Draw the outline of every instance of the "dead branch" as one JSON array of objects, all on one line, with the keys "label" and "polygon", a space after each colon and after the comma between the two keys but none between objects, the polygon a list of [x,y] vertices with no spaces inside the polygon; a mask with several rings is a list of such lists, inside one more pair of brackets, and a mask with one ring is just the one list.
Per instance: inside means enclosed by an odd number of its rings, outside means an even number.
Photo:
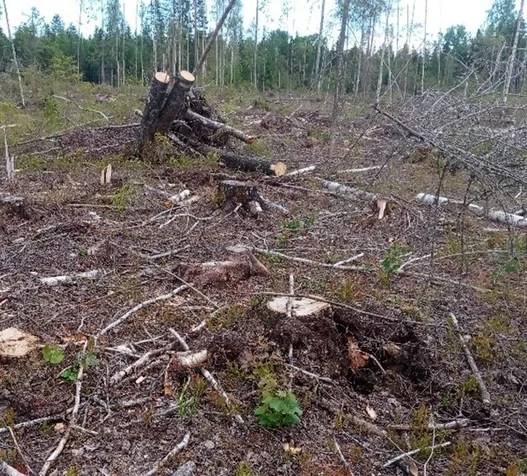
[{"label": "dead branch", "polygon": [[498,176],[507,178],[517,183],[527,184],[527,181],[517,174],[514,174],[511,170],[483,157],[478,156],[471,152],[455,146],[451,146],[439,143],[425,134],[420,132],[404,123],[402,120],[379,108],[378,104],[373,106],[375,111],[384,116],[396,124],[404,130],[411,136],[428,145],[446,157],[455,157],[457,161],[461,162],[477,176],[484,178],[483,171],[486,170]]},{"label": "dead branch", "polygon": [[[470,419],[460,419],[444,423],[432,424],[428,424],[428,430],[447,430],[460,429],[469,426],[471,422]],[[397,424],[389,425],[388,428],[397,431],[417,431],[416,427],[411,425]]]},{"label": "dead branch", "polygon": [[273,163],[260,158],[236,155],[208,145],[191,142],[192,147],[204,154],[215,154],[224,165],[233,169],[248,172],[258,172],[272,176],[284,176],[288,167],[284,163],[280,161]]},{"label": "dead branch", "polygon": [[145,353],[137,360],[130,365],[120,371],[116,373],[110,378],[109,382],[110,386],[114,386],[122,381],[126,377],[141,367],[145,365],[151,361],[155,357],[162,354],[167,353],[173,349],[176,343],[172,343],[162,348],[153,350]]},{"label": "dead branch", "polygon": [[450,317],[456,330],[458,333],[460,342],[466,356],[469,365],[471,369],[473,374],[477,381],[479,387],[482,400],[485,405],[490,405],[491,401],[490,395],[488,391],[485,383],[474,359],[470,350],[467,345],[458,321],[456,317],[453,313],[449,313],[449,317]]},{"label": "dead branch", "polygon": [[384,467],[388,467],[401,460],[408,457],[418,453],[422,451],[429,451],[435,449],[444,448],[450,446],[451,444],[450,442],[447,442],[434,446],[423,448],[419,448],[400,455],[390,460],[382,466]]},{"label": "dead branch", "polygon": [[[235,419],[239,424],[244,424],[244,420],[242,418],[232,407],[232,403],[230,399],[220,385],[208,371],[208,370],[202,367],[200,370],[203,376],[224,399],[227,407],[233,410]],[[174,335],[181,345],[186,352],[191,350],[186,342],[174,329],[170,328],[169,331]]]},{"label": "dead branch", "polygon": [[124,314],[118,319],[114,321],[98,332],[94,337],[96,341],[102,336],[111,330],[119,326],[129,319],[132,316],[142,309],[158,302],[170,299],[185,289],[189,288],[189,285],[185,284],[177,288],[169,293],[152,298],[139,304]]},{"label": "dead branch", "polygon": [[99,115],[103,117],[106,121],[109,124],[110,120],[103,112],[96,110],[88,108],[86,108],[80,105],[75,101],[71,99],[56,95],[53,95],[54,98],[62,100],[66,102],[71,103],[78,107],[80,109],[84,111],[94,113]]},{"label": "dead branch", "polygon": [[336,264],[323,263],[314,261],[310,259],[297,257],[292,257],[276,251],[270,250],[266,250],[259,248],[243,245],[237,245],[226,248],[230,251],[235,252],[240,252],[243,250],[253,251],[260,254],[276,256],[282,258],[286,260],[309,265],[313,266],[337,269],[342,270],[362,271],[366,268],[359,266],[346,266],[338,263]]},{"label": "dead branch", "polygon": [[46,460],[38,476],[45,476],[55,461],[61,454],[68,440],[74,425],[76,425],[80,405],[84,371],[84,361],[88,344],[88,340],[86,340],[78,360],[80,363],[76,383],[75,403],[72,410],[67,429],[56,448]]},{"label": "dead branch", "polygon": [[231,135],[236,138],[248,144],[252,144],[256,139],[256,137],[247,134],[233,127],[223,123],[204,117],[197,113],[189,109],[186,113],[186,119],[193,121],[197,121],[210,128],[218,132],[224,132]]},{"label": "dead branch", "polygon": [[[57,421],[65,419],[67,414],[71,413],[72,409],[69,409],[65,412],[61,413],[24,422],[12,425],[11,428],[15,430],[20,429],[25,429],[33,427],[44,423],[53,421]],[[5,428],[0,428],[0,435],[4,434],[9,432],[9,429],[4,427]]]},{"label": "dead branch", "polygon": [[143,474],[142,476],[152,476],[158,473],[162,469],[164,465],[168,462],[177,454],[185,449],[188,445],[190,441],[190,433],[187,433],[184,437],[182,441],[173,449],[149,471]]},{"label": "dead branch", "polygon": [[335,438],[334,437],[333,441],[335,448],[340,459],[350,476],[353,476],[353,472],[349,464],[345,458],[340,447],[340,446]]},{"label": "dead branch", "polygon": [[324,382],[335,386],[335,382],[331,379],[327,377],[321,376],[318,375],[301,368],[294,366],[295,365],[285,363],[284,365],[292,369],[312,378],[316,380]]},{"label": "dead branch", "polygon": [[40,283],[50,286],[55,286],[59,284],[72,283],[76,278],[89,279],[95,279],[99,277],[103,276],[107,273],[104,270],[100,269],[90,271],[72,274],[73,275],[66,275],[40,278]]},{"label": "dead branch", "polygon": [[305,174],[315,170],[316,168],[315,164],[307,167],[295,170],[286,174],[286,176],[293,176]]},{"label": "dead branch", "polygon": [[215,42],[218,35],[222,28],[224,23],[235,4],[237,0],[230,0],[229,4],[228,4],[219,20],[213,33],[209,39],[199,60],[195,66],[193,73],[198,74],[202,72],[201,70],[212,47]]},{"label": "dead branch", "polygon": [[20,472],[11,466],[6,463],[1,459],[0,460],[0,468],[1,472],[7,476],[26,476],[25,474]]},{"label": "dead branch", "polygon": [[339,170],[338,173],[353,173],[351,174],[367,172],[374,170],[378,170],[383,168],[383,166],[369,166],[371,167],[357,168],[353,169]]}]

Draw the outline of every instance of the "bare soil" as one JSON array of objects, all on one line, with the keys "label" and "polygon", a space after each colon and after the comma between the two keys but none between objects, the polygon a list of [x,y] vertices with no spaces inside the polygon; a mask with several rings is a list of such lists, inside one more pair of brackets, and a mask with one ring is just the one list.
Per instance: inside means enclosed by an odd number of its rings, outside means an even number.
[{"label": "bare soil", "polygon": [[[67,357],[59,366],[45,362],[39,349],[24,359],[2,362],[0,369],[0,412],[5,426],[56,415],[51,420],[13,431],[26,463],[8,432],[0,433],[0,456],[13,467],[39,469],[64,434],[65,413],[74,403],[76,384],[58,376],[73,363],[86,337],[92,336],[138,304],[182,286],[181,264],[223,260],[231,254],[226,247],[242,244],[328,265],[364,253],[350,265],[363,267],[354,271],[292,261],[275,255],[255,254],[272,271],[270,276],[192,286],[171,299],[144,308],[102,337],[90,351],[99,360],[84,373],[79,419],[54,467],[59,475],[140,475],[150,471],[190,432],[190,444],[167,462],[158,474],[172,474],[185,462],[195,462],[195,475],[408,475],[410,460],[383,467],[392,457],[421,448],[413,457],[421,475],[518,475],[527,471],[527,332],[525,308],[527,236],[457,210],[425,207],[412,201],[417,193],[438,193],[440,157],[419,153],[419,145],[370,111],[340,120],[335,155],[330,156],[328,112],[321,103],[306,101],[284,113],[280,98],[269,97],[228,116],[229,121],[262,138],[246,150],[286,162],[290,170],[316,164],[315,172],[290,177],[272,178],[225,169],[207,158],[176,156],[161,163],[145,163],[120,155],[134,139],[133,127],[73,131],[59,139],[59,155],[51,159],[37,155],[50,147],[40,142],[19,153],[17,180],[3,192],[27,198],[23,209],[0,208],[0,328],[15,327],[38,336],[44,344],[59,344]],[[111,377],[146,353],[174,342],[170,327],[182,335],[192,350],[209,350],[206,366],[230,397],[245,424],[238,424],[224,401],[197,370],[183,371],[169,367],[170,354],[164,352],[114,386]],[[227,178],[252,181],[265,197],[290,209],[290,216],[266,211],[257,219],[242,211],[218,207],[217,183]],[[272,381],[295,394],[303,411],[299,424],[274,430],[261,426],[253,412],[261,401],[261,386]],[[320,296],[333,302],[331,311],[315,319],[288,319],[266,309],[270,293],[288,293],[291,273],[297,294]],[[371,206],[323,192],[320,177],[394,198],[394,205],[381,221]],[[448,319],[449,312],[457,316],[491,397],[491,407],[484,405],[456,333]],[[451,170],[441,182],[441,195],[463,199],[470,178],[464,170]],[[187,188],[201,199],[186,207],[167,207],[163,199],[146,191],[144,184],[175,194]],[[39,278],[102,270],[98,279],[74,279],[72,283],[46,287]],[[371,357],[363,368],[353,369],[348,350],[350,337]],[[112,185],[99,185],[100,170],[109,162],[113,167]],[[430,429],[433,425],[464,420],[464,428]],[[386,168],[353,174],[340,171],[377,165]],[[401,276],[385,270],[411,260]],[[308,374],[287,366],[289,346],[293,346],[292,365]],[[283,450],[286,443],[302,450],[296,454]],[[389,259],[389,251],[405,248],[403,254]],[[190,330],[205,319],[207,324],[199,332]],[[513,254],[522,266],[509,267]],[[447,441],[450,446],[428,450]],[[392,425],[409,425],[404,431]],[[154,256],[176,250],[163,258]]]}]

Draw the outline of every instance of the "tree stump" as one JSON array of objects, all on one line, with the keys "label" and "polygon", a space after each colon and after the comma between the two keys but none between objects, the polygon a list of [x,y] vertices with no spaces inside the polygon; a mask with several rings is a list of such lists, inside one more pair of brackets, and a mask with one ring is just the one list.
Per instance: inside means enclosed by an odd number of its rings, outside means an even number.
[{"label": "tree stump", "polygon": [[[333,310],[329,304],[312,299],[281,296],[273,299],[267,303],[267,308],[277,315],[277,322],[271,333],[272,338],[285,349],[289,349],[289,345],[295,347],[300,346],[308,349],[309,354],[316,354],[324,365],[334,363],[333,367],[334,371],[341,366],[342,358],[341,338],[333,318]],[[289,309],[289,300],[291,300],[291,309]]]},{"label": "tree stump", "polygon": [[169,85],[170,77],[167,73],[161,72],[156,72],[153,76],[150,91],[142,116],[141,125],[139,131],[139,150],[141,151],[145,144],[149,143],[154,139],[157,128],[157,122],[163,106],[166,91]]},{"label": "tree stump", "polygon": [[222,206],[228,206],[232,208],[238,205],[242,206],[244,210],[255,216],[259,215],[265,210],[270,210],[282,213],[289,213],[287,209],[280,205],[270,201],[261,195],[257,187],[250,183],[233,180],[226,180],[220,182],[218,186],[217,203]]}]

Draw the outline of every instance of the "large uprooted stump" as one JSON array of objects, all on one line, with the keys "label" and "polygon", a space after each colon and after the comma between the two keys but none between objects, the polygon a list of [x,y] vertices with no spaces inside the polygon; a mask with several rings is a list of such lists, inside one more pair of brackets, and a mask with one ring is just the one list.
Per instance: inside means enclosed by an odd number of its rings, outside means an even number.
[{"label": "large uprooted stump", "polygon": [[247,182],[243,182],[234,180],[227,180],[219,182],[217,200],[219,205],[228,206],[232,208],[241,205],[245,211],[250,212],[253,216],[258,216],[265,210],[275,211],[286,214],[290,213],[287,209],[280,205],[270,201],[261,195],[257,187]]},{"label": "large uprooted stump", "polygon": [[177,78],[171,78],[167,73],[158,72],[153,75],[149,96],[142,113],[142,118],[137,137],[136,151],[142,155],[148,155],[149,145],[153,143],[156,135],[167,136],[177,150],[183,151],[190,150],[204,155],[213,154],[227,167],[248,172],[259,172],[267,175],[282,176],[286,171],[286,165],[282,162],[275,163],[258,158],[245,156],[232,150],[228,151],[223,149],[227,144],[230,136],[250,145],[256,138],[227,124],[207,102],[200,91],[192,88],[195,81],[194,75],[187,71],[181,71]]}]

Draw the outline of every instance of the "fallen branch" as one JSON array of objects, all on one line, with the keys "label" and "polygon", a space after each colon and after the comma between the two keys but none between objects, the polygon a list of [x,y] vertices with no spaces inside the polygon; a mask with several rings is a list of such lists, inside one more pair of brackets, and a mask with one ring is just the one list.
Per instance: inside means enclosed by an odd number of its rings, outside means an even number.
[{"label": "fallen branch", "polygon": [[316,169],[316,165],[313,165],[300,169],[295,170],[286,174],[286,176],[294,176],[303,174],[308,173]]},{"label": "fallen branch", "polygon": [[286,363],[285,366],[297,371],[305,375],[326,383],[334,385],[335,383],[334,381],[327,377],[321,376],[318,375],[303,369],[295,366],[291,364]]},{"label": "fallen branch", "polygon": [[80,105],[75,101],[71,99],[56,95],[53,95],[54,98],[62,100],[66,102],[71,103],[78,107],[80,109],[84,111],[94,113],[99,115],[103,117],[106,121],[109,124],[110,120],[103,112],[96,110],[88,108],[83,107]]},{"label": "fallen branch", "polygon": [[81,364],[78,371],[76,383],[76,387],[75,400],[66,432],[59,442],[58,446],[56,448],[46,460],[38,476],[45,476],[55,461],[61,454],[70,436],[72,429],[76,424],[78,414],[80,406],[82,388],[84,372],[84,361],[89,340],[86,340],[78,360]]},{"label": "fallen branch", "polygon": [[353,476],[353,472],[349,464],[345,458],[339,445],[336,439],[333,439],[333,442],[338,455],[342,463],[348,472],[350,476]]},{"label": "fallen branch", "polygon": [[[232,409],[234,413],[234,417],[237,422],[244,425],[244,421],[240,415],[232,408],[232,404],[230,399],[226,393],[221,387],[208,370],[202,367],[200,370],[203,376],[224,399],[227,407]],[[174,335],[181,345],[186,352],[191,350],[186,342],[174,329],[170,328],[169,331]]]},{"label": "fallen branch", "polygon": [[168,462],[177,454],[185,449],[188,445],[190,441],[190,433],[187,433],[184,437],[182,441],[161,460],[156,464],[154,468],[147,472],[141,476],[152,476],[158,473],[162,469],[164,465]]},{"label": "fallen branch", "polygon": [[132,316],[142,309],[158,302],[170,299],[185,289],[189,288],[189,285],[182,285],[169,293],[150,299],[139,304],[124,314],[118,319],[114,321],[98,332],[94,337],[95,340],[97,340],[103,335],[122,324]]},{"label": "fallen branch", "polygon": [[72,283],[76,278],[89,279],[95,279],[101,276],[105,276],[105,271],[101,269],[97,269],[90,271],[72,274],[73,275],[66,275],[40,278],[40,283],[50,286],[55,286],[59,284]]},{"label": "fallen branch", "polygon": [[0,460],[0,469],[1,473],[6,475],[7,476],[26,476],[25,474],[20,472],[11,466],[6,463],[1,459]]},{"label": "fallen branch", "polygon": [[422,451],[430,451],[435,449],[444,448],[450,446],[451,444],[450,442],[446,442],[441,444],[434,446],[423,448],[419,448],[400,455],[390,460],[382,466],[384,467],[382,468],[386,468],[403,459],[418,453]]},{"label": "fallen branch", "polygon": [[481,374],[478,368],[470,350],[467,345],[458,321],[456,317],[453,313],[449,313],[449,317],[450,317],[455,328],[458,333],[460,342],[465,354],[466,358],[479,387],[482,400],[485,405],[490,405],[491,401],[490,395],[485,384]]},{"label": "fallen branch", "polygon": [[[428,424],[428,430],[450,430],[463,428],[468,427],[471,421],[468,419],[460,419],[445,423],[432,424]],[[411,425],[397,424],[389,425],[388,428],[397,431],[416,431],[420,430],[416,427]]]},{"label": "fallen branch", "polygon": [[[280,252],[270,250],[266,250],[250,246],[242,245],[237,245],[226,248],[230,251],[235,252],[240,252],[244,250],[249,251],[253,251],[260,254],[276,256],[282,258],[286,260],[314,266],[344,270],[363,271],[366,269],[360,266],[346,266],[339,263],[333,264],[317,262],[310,259],[297,257],[292,257],[284,254]],[[353,259],[358,259],[358,257],[353,257]]]},{"label": "fallen branch", "polygon": [[371,166],[369,167],[352,169],[340,170],[339,169],[338,173],[361,173],[370,171],[374,170],[378,170],[383,168],[383,166]]},{"label": "fallen branch", "polygon": [[[39,424],[53,421],[57,421],[65,419],[67,413],[71,413],[72,409],[70,409],[65,412],[57,414],[28,421],[12,425],[11,427],[13,430],[30,428],[39,425]],[[0,428],[0,435],[10,432],[8,428],[4,427],[5,428]]]},{"label": "fallen branch", "polygon": [[120,371],[116,373],[111,377],[109,382],[110,386],[114,386],[122,381],[126,377],[131,374],[136,370],[150,362],[153,358],[170,351],[175,347],[175,343],[171,343],[171,344],[159,349],[154,350],[144,353],[140,358],[130,365]]}]

